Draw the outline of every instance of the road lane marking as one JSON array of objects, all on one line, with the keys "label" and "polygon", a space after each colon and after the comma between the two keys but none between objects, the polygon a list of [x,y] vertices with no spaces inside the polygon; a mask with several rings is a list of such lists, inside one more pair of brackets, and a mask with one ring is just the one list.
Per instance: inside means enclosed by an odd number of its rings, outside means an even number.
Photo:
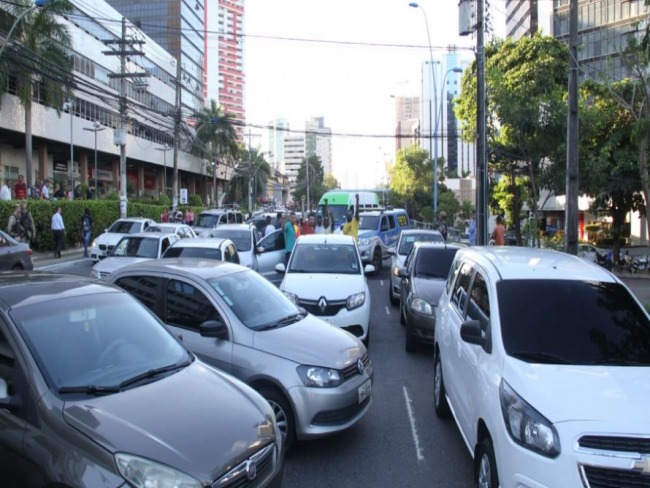
[{"label": "road lane marking", "polygon": [[389,315],[390,315],[389,307],[387,306],[385,306],[386,314]]},{"label": "road lane marking", "polygon": [[380,281],[380,285],[383,287],[384,286],[384,282],[382,278]]},{"label": "road lane marking", "polygon": [[416,451],[416,456],[418,461],[424,461],[424,457],[420,445],[419,437],[417,432],[417,428],[413,411],[411,406],[412,402],[409,396],[406,386],[403,386],[403,388],[406,406],[408,416],[411,427],[412,435]]}]

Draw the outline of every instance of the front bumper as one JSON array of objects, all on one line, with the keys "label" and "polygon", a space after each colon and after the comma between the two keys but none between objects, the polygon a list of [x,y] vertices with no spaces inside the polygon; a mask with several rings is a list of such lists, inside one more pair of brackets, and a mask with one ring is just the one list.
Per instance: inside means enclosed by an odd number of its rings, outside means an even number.
[{"label": "front bumper", "polygon": [[434,334],[436,321],[435,310],[436,310],[434,306],[434,314],[432,315],[423,314],[409,309],[407,311],[407,323],[408,333],[417,341],[424,344],[434,344]]},{"label": "front bumper", "polygon": [[352,310],[347,310],[345,304],[348,300],[332,301],[328,302],[327,308],[323,310],[318,306],[317,300],[308,300],[299,298],[299,305],[304,308],[313,315],[329,323],[345,330],[356,336],[361,340],[365,340],[368,334],[370,314],[370,297],[366,296],[365,302],[362,306]]}]

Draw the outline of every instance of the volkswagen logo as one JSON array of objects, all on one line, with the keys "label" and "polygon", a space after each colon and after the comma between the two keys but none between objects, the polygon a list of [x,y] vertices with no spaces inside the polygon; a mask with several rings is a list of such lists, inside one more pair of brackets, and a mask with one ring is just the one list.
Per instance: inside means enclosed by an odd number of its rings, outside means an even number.
[{"label": "volkswagen logo", "polygon": [[256,478],[257,474],[257,465],[255,461],[250,459],[246,461],[246,466],[245,466],[247,478],[250,480],[254,480]]},{"label": "volkswagen logo", "polygon": [[359,374],[363,375],[365,369],[364,366],[362,359],[360,357],[357,362],[357,366],[359,373]]},{"label": "volkswagen logo", "polygon": [[323,297],[321,297],[318,302],[318,306],[321,313],[324,313],[327,308],[328,305],[326,299]]}]

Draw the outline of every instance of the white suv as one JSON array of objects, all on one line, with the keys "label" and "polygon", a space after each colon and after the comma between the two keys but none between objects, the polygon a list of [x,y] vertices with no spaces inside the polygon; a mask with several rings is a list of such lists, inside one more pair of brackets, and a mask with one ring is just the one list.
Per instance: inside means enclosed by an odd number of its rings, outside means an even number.
[{"label": "white suv", "polygon": [[439,307],[434,346],[434,407],[440,418],[451,412],[474,459],[476,486],[484,488],[560,487],[565,488],[650,486],[650,318],[643,307],[622,282],[606,270],[569,255],[555,251],[500,247],[475,247],[458,250]]}]

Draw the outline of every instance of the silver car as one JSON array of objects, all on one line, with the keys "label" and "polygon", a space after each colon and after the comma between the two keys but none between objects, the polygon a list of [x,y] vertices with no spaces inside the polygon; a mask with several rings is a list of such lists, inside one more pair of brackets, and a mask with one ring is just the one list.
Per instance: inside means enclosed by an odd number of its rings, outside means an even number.
[{"label": "silver car", "polygon": [[182,239],[187,238],[194,238],[198,237],[194,230],[189,225],[182,223],[158,223],[150,226],[146,229],[146,233],[147,232],[173,233]]},{"label": "silver car", "polygon": [[278,229],[261,239],[258,243],[256,248],[257,262],[257,270],[259,274],[277,286],[279,286],[284,276],[284,272],[278,272],[276,269],[276,264],[285,263],[285,258],[286,252],[285,247],[284,234],[281,229]]},{"label": "silver car", "polygon": [[163,254],[162,258],[196,258],[229,262],[239,264],[240,258],[234,243],[230,239],[198,237],[194,239],[181,239],[168,248],[167,251]]},{"label": "silver car", "polygon": [[389,291],[389,296],[391,304],[396,305],[400,304],[400,287],[401,279],[399,276],[399,269],[404,266],[404,262],[414,243],[420,241],[445,243],[444,239],[441,233],[436,230],[414,229],[406,229],[401,231],[397,242],[395,246],[388,249],[388,252],[391,256],[391,273]]},{"label": "silver car", "polygon": [[237,377],[257,390],[273,407],[278,425],[285,436],[286,448],[290,447],[294,439],[315,438],[347,429],[361,419],[370,407],[373,376],[373,368],[365,346],[354,336],[311,315],[296,306],[273,285],[248,268],[229,263],[179,258],[137,263],[110,276],[111,281],[131,293],[150,309],[179,336],[187,347],[205,361]]},{"label": "silver car", "polygon": [[257,271],[257,257],[256,253],[257,241],[257,232],[255,226],[248,224],[223,224],[206,233],[204,237],[228,239],[234,242],[236,248],[239,255],[240,263],[245,266]]}]

